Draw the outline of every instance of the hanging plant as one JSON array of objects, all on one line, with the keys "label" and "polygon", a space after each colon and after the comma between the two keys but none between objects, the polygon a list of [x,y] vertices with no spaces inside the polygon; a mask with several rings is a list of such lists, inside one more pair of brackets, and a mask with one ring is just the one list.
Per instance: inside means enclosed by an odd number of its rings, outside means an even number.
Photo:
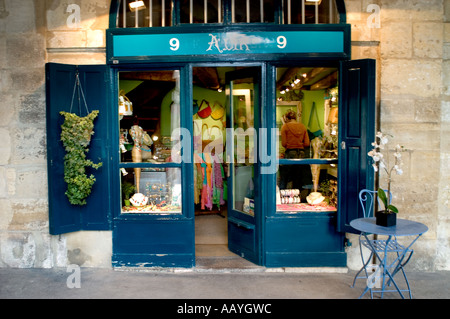
[{"label": "hanging plant", "polygon": [[74,205],[86,205],[86,198],[90,195],[92,187],[96,179],[93,174],[87,177],[86,168],[90,167],[97,169],[102,166],[101,162],[96,164],[85,158],[89,150],[88,147],[91,141],[91,137],[94,133],[94,120],[98,115],[99,111],[95,110],[84,117],[80,117],[74,113],[60,112],[61,115],[65,117],[65,121],[61,126],[62,130],[61,137],[66,153],[64,157],[64,179],[67,184],[67,190],[65,193],[68,198],[70,203]]}]

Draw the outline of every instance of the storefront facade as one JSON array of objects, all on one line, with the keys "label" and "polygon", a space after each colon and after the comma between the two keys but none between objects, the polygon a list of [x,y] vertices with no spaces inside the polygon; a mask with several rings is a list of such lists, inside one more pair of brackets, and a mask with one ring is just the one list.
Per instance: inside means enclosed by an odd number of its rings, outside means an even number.
[{"label": "storefront facade", "polygon": [[[123,27],[132,16],[135,24],[142,15],[122,3],[113,1],[107,38],[107,65],[86,66],[47,64],[47,117],[49,172],[49,193],[54,194],[49,202],[51,235],[82,230],[113,230],[112,266],[195,267],[195,210],[211,210],[212,192],[222,191],[222,198],[215,204],[226,208],[228,247],[230,251],[256,264],[271,267],[346,267],[345,232],[352,231],[347,223],[361,213],[357,199],[358,189],[373,186],[373,172],[368,169],[367,153],[375,131],[375,60],[350,61],[350,26],[345,23],[345,7],[342,1],[329,1],[327,21],[340,21],[332,24],[288,24],[285,20],[290,18],[282,3],[275,2],[268,23],[235,23],[241,13],[232,1],[220,1],[215,23],[183,24],[181,2],[175,1],[168,10],[173,26],[132,28]],[[85,115],[94,106],[99,111],[88,157],[104,165],[94,172],[96,180],[86,205],[72,205],[66,199],[64,183],[63,146],[56,144],[61,124],[60,112],[66,110],[77,89],[84,93],[87,102]],[[310,152],[299,159],[289,159],[279,141],[280,120],[287,109],[294,109],[310,134],[311,146],[306,145],[302,152]],[[119,104],[145,85],[146,98],[155,97],[146,109],[137,97],[130,101],[135,104],[132,113],[118,114]],[[135,129],[153,140],[139,147]],[[210,185],[208,169],[219,173],[213,178],[223,186]],[[212,78],[205,78],[205,72],[211,74],[223,74],[215,84]],[[127,206],[124,200],[129,198],[146,202]],[[123,190],[131,184],[134,191],[126,197]],[[281,92],[286,85],[291,86],[291,95]],[[292,91],[298,95],[317,96],[305,98],[293,97]],[[311,202],[312,195],[322,197],[321,201]],[[157,14],[148,8],[145,12],[153,18]],[[200,176],[205,179],[204,185],[197,188]],[[207,121],[217,122],[215,135],[210,130],[215,126]],[[330,146],[313,147],[314,141]],[[303,19],[311,12],[304,8]],[[191,19],[200,19],[195,15],[192,7]],[[78,75],[80,85],[73,87]],[[214,95],[212,101],[202,97]],[[320,12],[318,3],[312,7]],[[213,155],[213,161],[204,158]],[[258,14],[264,14],[264,6]]]},{"label": "storefront facade", "polygon": [[[337,1],[330,21],[319,11],[319,24],[315,25],[315,6],[307,5],[303,22],[302,8],[292,1],[289,16],[287,1],[265,2],[262,24],[259,1],[251,2],[249,23],[245,1],[236,4],[234,22],[232,1],[208,1],[208,7],[221,2],[220,10],[207,10],[206,24],[202,1],[195,3],[191,22],[189,2],[174,2],[174,8],[165,0],[165,19],[156,13],[162,1],[154,1],[151,28],[148,1],[137,17],[130,9],[124,19],[122,2],[104,0],[64,2],[7,1],[0,8],[0,93],[0,131],[3,137],[0,155],[0,267],[37,268],[65,267],[75,264],[85,267],[137,266],[202,267],[202,256],[220,256],[200,249],[223,245],[228,256],[243,256],[267,267],[345,265],[350,269],[360,269],[358,235],[347,232],[345,225],[353,217],[346,215],[357,203],[341,198],[367,183],[366,174],[347,178],[342,171],[356,174],[361,165],[347,165],[345,156],[358,161],[358,142],[345,135],[346,126],[354,134],[363,115],[354,112],[351,126],[343,112],[357,92],[366,91],[366,83],[356,86],[344,85],[346,78],[367,77],[356,72],[362,65],[352,67],[347,76],[344,66],[352,60],[376,60],[376,127],[394,136],[394,142],[405,146],[403,174],[394,178],[393,196],[402,218],[420,221],[431,229],[417,243],[409,268],[428,271],[449,269],[448,224],[448,87],[449,7],[444,0],[408,2],[402,0],[365,2],[361,0]],[[99,110],[87,157],[95,164],[103,162],[98,169],[89,169],[96,181],[85,206],[70,205],[66,196],[63,169],[65,152],[59,142],[63,119],[58,110],[86,110],[83,98],[76,94],[72,102],[77,71],[89,111]],[[250,142],[249,124],[257,133],[253,163],[234,161],[224,158],[221,164],[224,174],[213,194],[212,209],[207,201],[202,209],[202,174],[206,168],[194,160],[194,146],[220,134],[226,151],[226,129],[246,128],[245,144]],[[313,133],[321,130],[325,137],[335,130],[339,148],[337,158],[314,158],[314,152],[308,150],[302,159],[284,159],[284,147],[274,145],[270,129],[283,127],[282,117],[289,109],[303,112],[298,118]],[[167,145],[153,141],[151,152],[160,160],[187,141],[192,144],[192,161],[133,161],[131,128],[136,116],[139,124],[149,135],[170,136],[174,128],[187,128],[181,142]],[[175,182],[182,173],[181,210],[169,213],[170,206],[160,200],[167,189],[149,189],[147,183],[165,175]],[[265,33],[274,46],[253,46],[253,52],[227,52],[232,42],[222,43],[217,39],[228,32],[239,32],[245,36],[260,36]],[[309,44],[284,53],[269,51],[287,49],[293,42],[286,31],[294,31],[297,35],[312,31],[343,35],[340,49],[333,49],[329,41],[302,40]],[[317,187],[336,208],[327,212],[300,211],[314,185],[311,168],[321,166]],[[140,172],[141,190],[151,201],[152,207],[144,213],[131,212],[136,207],[125,204],[130,185],[135,188],[135,170]],[[136,37],[173,35],[158,50],[168,49],[171,53],[155,56],[147,45],[136,43]],[[206,36],[208,53],[184,51],[186,35]],[[210,219],[222,222],[220,243],[207,237],[217,225],[201,226]],[[122,93],[133,102],[133,114],[118,115]],[[271,149],[279,156],[277,174],[263,174],[263,168],[271,169]],[[338,120],[325,114],[330,97],[339,99],[330,107],[338,111]],[[234,196],[217,201],[217,189],[228,195],[230,182],[235,189]],[[126,52],[114,51],[114,39],[130,39],[129,45],[119,47]],[[299,170],[310,180],[295,184],[285,176],[297,176]],[[173,92],[179,92],[179,113],[172,113]],[[321,86],[312,86],[314,75],[325,76]],[[335,179],[340,183],[338,197],[331,193]],[[226,94],[227,79],[234,92],[242,95]],[[295,84],[303,75],[312,80]],[[286,94],[285,88],[293,84],[295,89]],[[347,191],[353,180],[360,184]],[[385,185],[385,176],[380,175],[380,186]],[[244,72],[247,79],[238,79],[239,72]],[[240,245],[228,245],[228,237]],[[126,141],[119,138],[127,131]],[[234,156],[242,156],[238,148]],[[322,0],[320,7],[330,2]]]}]

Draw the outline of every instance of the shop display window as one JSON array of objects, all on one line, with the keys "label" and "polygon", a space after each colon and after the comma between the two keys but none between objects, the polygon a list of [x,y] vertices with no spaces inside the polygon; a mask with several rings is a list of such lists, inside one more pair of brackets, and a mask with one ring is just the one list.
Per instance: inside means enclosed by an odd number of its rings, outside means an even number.
[{"label": "shop display window", "polygon": [[277,175],[276,200],[278,213],[292,213],[308,211],[337,211],[337,187],[338,129],[338,70],[334,68],[311,67],[307,68],[298,67],[296,68],[278,68],[277,73],[279,80],[277,84],[278,93],[276,115],[276,125],[280,132],[279,141],[279,155],[281,160]]},{"label": "shop display window", "polygon": [[[181,201],[182,197],[181,190],[181,168],[166,168],[158,167],[156,168],[121,168],[121,175],[122,212],[123,213],[166,214],[181,214]],[[139,182],[136,178],[138,169],[140,176]]]},{"label": "shop display window", "polygon": [[[316,212],[327,211],[337,211],[337,164],[314,164],[294,165],[281,165],[277,177],[277,185],[276,198],[277,212],[286,213],[292,213],[310,211]],[[316,183],[312,177],[318,175]]]},{"label": "shop display window", "polygon": [[179,70],[173,71],[150,71],[128,72],[119,72],[119,102],[120,138],[119,142],[121,153],[121,162],[144,162],[157,164],[159,163],[172,162],[171,150],[175,142],[171,138],[172,132],[180,126],[180,99]]},{"label": "shop display window", "polygon": [[180,126],[180,87],[178,70],[170,70],[166,71],[145,71],[119,72],[119,124],[120,173],[121,177],[122,213],[159,213],[163,214],[172,213],[181,213],[181,167],[173,167],[172,150],[175,142],[172,137],[172,132]]}]

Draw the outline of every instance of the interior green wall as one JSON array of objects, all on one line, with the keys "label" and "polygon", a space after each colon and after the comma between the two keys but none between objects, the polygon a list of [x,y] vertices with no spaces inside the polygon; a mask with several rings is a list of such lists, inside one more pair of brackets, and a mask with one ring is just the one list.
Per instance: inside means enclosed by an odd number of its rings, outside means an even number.
[{"label": "interior green wall", "polygon": [[[309,130],[314,132],[320,129],[324,130],[324,98],[325,90],[308,91],[303,91],[304,95],[302,101],[302,116],[301,120],[303,124],[308,127],[308,124],[311,112],[313,102],[315,102],[316,109],[319,119],[319,124],[315,114],[312,116]],[[193,96],[194,100],[197,100],[199,105],[203,99],[207,100],[213,109],[216,102],[225,107],[226,100],[226,96],[224,92],[220,93],[214,90],[211,90],[194,86],[193,91]],[[161,136],[171,136],[170,118],[171,116],[170,109],[170,105],[172,102],[172,91],[165,96],[162,102],[161,113]],[[222,119],[218,120],[215,120],[210,117],[202,119],[202,125],[206,124],[209,128],[216,125],[222,128]],[[279,122],[279,118],[289,107],[281,107],[283,111],[277,111],[277,122]],[[194,117],[195,119],[199,117]]]},{"label": "interior green wall", "polygon": [[[311,133],[324,128],[324,98],[325,90],[321,90],[309,91],[303,90],[302,107],[302,113],[301,122],[308,127],[312,106],[314,101],[319,120],[318,122],[315,112],[311,119],[310,128]],[[291,106],[277,106],[276,119],[277,125],[281,125],[281,116],[285,114],[289,109],[295,109]]]},{"label": "interior green wall", "polygon": [[[312,133],[320,129],[324,130],[324,98],[325,90],[318,90],[316,91],[303,91],[304,94],[302,102],[302,122],[307,128],[310,123],[309,129]],[[319,120],[319,124],[315,113],[311,118],[311,122],[308,124],[310,117],[313,103],[314,101]]]},{"label": "interior green wall", "polygon": [[[225,93],[194,86],[193,89],[193,99],[198,101],[199,107],[203,99],[209,102],[212,109],[214,110],[214,106],[216,103],[221,105],[225,107],[226,98]],[[170,105],[172,102],[172,91],[170,91],[164,98],[162,102],[161,109],[161,136],[170,136],[171,134],[170,120],[171,116]],[[217,120],[212,119],[211,117],[206,117],[208,118],[202,119],[202,127],[204,123],[210,128],[214,126],[219,126],[219,128],[223,128],[222,121],[224,118]],[[194,119],[200,119],[200,118],[194,116]]]}]

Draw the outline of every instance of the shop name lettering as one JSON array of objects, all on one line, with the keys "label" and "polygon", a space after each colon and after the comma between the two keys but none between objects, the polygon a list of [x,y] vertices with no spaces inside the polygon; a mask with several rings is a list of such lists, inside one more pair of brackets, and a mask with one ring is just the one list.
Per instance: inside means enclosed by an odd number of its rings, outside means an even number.
[{"label": "shop name lettering", "polygon": [[[226,51],[250,51],[249,45],[267,45],[275,42],[273,40],[254,35],[249,35],[237,33],[226,33],[220,37],[217,35],[209,34],[210,38],[210,42],[208,42],[209,48],[205,51],[213,51],[217,50],[220,54]],[[282,49],[286,46],[287,42],[286,37],[282,36],[278,36],[276,41],[278,48]]]},{"label": "shop name lettering", "polygon": [[271,304],[224,304],[220,307],[214,309],[212,306],[198,305],[193,306],[186,303],[183,305],[178,306],[177,313],[180,314],[198,314],[203,315],[206,317],[213,312],[224,314],[264,314],[271,314]]},{"label": "shop name lettering", "polygon": [[225,51],[234,51],[238,50],[240,51],[245,50],[249,50],[248,43],[248,42],[245,37],[240,36],[231,38],[225,37],[221,42],[220,40],[222,39],[216,36],[217,35],[209,34],[210,38],[211,36],[211,40],[208,44],[210,45],[206,51],[213,51],[213,49],[217,49],[218,52],[221,53]]},{"label": "shop name lettering", "polygon": [[[287,40],[285,36],[279,35],[276,39],[272,39],[256,35],[238,33],[236,32],[232,32],[228,33],[224,33],[219,35],[212,34],[208,34],[209,38],[209,42],[207,42],[207,48],[204,52],[211,53],[221,53],[235,51],[251,51],[251,48],[259,49],[264,48],[273,44],[276,43],[277,48],[284,49],[287,44]],[[180,39],[174,37],[169,40],[170,50],[177,51],[180,49]]]}]

